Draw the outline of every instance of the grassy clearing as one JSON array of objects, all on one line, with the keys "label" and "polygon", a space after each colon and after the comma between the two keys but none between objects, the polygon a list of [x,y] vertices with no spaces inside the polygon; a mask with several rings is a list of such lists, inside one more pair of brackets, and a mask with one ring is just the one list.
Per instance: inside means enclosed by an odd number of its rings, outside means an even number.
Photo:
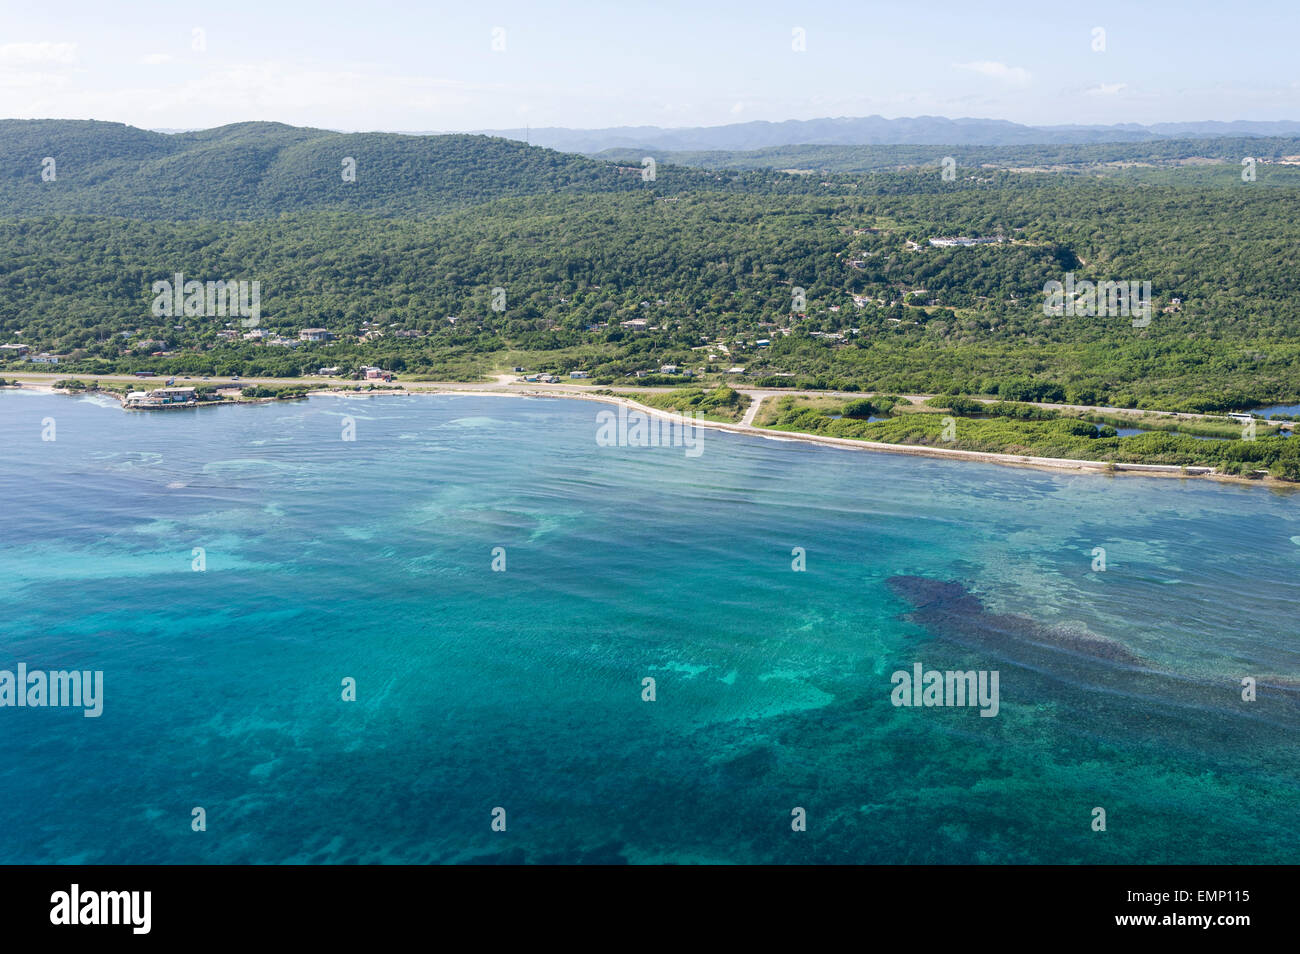
[{"label": "grassy clearing", "polygon": [[678,389],[671,392],[624,392],[620,395],[644,405],[683,414],[699,414],[706,420],[727,423],[739,422],[750,404],[748,397],[726,386],[720,386],[708,391],[697,388]]},{"label": "grassy clearing", "polygon": [[1111,427],[1099,426],[1077,414],[1060,413],[1006,402],[981,409],[999,411],[1005,416],[966,417],[959,414],[915,413],[894,415],[882,421],[832,417],[830,408],[805,406],[785,396],[773,402],[770,428],[887,443],[937,446],[981,452],[1068,459],[1213,467],[1224,473],[1249,475],[1264,472],[1290,480],[1300,479],[1300,439],[1257,433],[1256,440],[1242,440],[1240,426],[1233,428],[1233,439],[1212,441],[1199,440],[1189,434],[1157,430],[1147,433],[1118,438]]}]

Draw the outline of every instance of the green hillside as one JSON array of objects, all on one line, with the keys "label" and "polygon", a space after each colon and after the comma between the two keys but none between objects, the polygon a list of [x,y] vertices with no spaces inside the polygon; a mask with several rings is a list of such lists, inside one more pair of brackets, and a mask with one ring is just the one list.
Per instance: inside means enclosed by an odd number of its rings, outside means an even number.
[{"label": "green hillside", "polygon": [[[648,186],[676,190],[763,180],[763,175],[712,174],[690,169],[665,169],[655,185],[642,180],[640,161],[630,167],[557,152],[510,140],[467,135],[411,136],[377,133],[346,134],[267,123],[244,123],[198,132],[163,134],[102,122],[0,120],[0,215],[35,216],[52,214],[113,215],[144,219],[251,218],[314,210],[344,210],[395,216],[426,215],[502,197],[562,192],[599,193],[644,191]],[[55,159],[55,180],[42,180],[42,159]],[[344,181],[344,159],[355,160],[353,181]],[[786,189],[800,190],[800,184],[787,182]]]},{"label": "green hillside", "polygon": [[[1186,410],[1217,410],[1300,399],[1300,283],[1290,253],[1300,241],[1300,197],[1290,166],[1262,165],[1253,183],[1228,166],[1167,166],[1113,177],[959,167],[952,182],[927,169],[834,175],[792,175],[766,170],[727,173],[660,164],[655,181],[643,181],[639,169],[480,136],[349,135],[256,122],[170,136],[101,123],[0,123],[0,339],[61,355],[62,366],[76,373],[132,370],[299,375],[326,365],[377,363],[405,373],[472,379],[520,364],[558,371],[583,368],[599,383],[630,383],[673,363],[715,382],[740,365],[745,383],[901,393],[961,393]],[[153,314],[154,284],[180,273],[190,280],[259,282],[261,339],[228,314]],[[1044,314],[1044,286],[1069,274],[1081,281],[1150,282],[1151,321]],[[51,143],[63,144],[57,181],[41,182],[38,161]],[[929,242],[945,235],[984,237],[989,243],[964,247]],[[325,327],[335,340],[300,344],[299,331]],[[358,160],[355,183],[339,175],[343,155]],[[0,358],[0,374],[32,365]]]}]

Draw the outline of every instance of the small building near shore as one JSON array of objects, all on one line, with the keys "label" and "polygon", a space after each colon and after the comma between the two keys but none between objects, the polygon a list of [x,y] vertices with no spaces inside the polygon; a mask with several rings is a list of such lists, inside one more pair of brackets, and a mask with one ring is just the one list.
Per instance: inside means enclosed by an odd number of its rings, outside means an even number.
[{"label": "small building near shore", "polygon": [[194,405],[197,401],[195,387],[164,387],[154,389],[150,391],[136,391],[128,394],[126,402],[127,407],[136,407],[147,408]]}]

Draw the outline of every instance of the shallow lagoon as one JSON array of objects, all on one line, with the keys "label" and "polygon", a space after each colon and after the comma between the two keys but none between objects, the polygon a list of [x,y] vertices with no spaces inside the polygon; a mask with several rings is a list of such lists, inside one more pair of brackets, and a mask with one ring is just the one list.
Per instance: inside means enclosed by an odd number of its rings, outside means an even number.
[{"label": "shallow lagoon", "polygon": [[[8,608],[0,664],[104,670],[104,715],[92,720],[70,710],[0,708],[0,862],[717,861],[750,862],[1293,862],[1300,809],[1295,707],[1278,691],[1241,703],[1239,678],[1300,676],[1293,583],[1300,560],[1300,500],[1290,493],[1193,481],[1064,474],[855,451],[707,431],[697,458],[677,448],[598,448],[594,403],[485,397],[314,398],[305,402],[136,415],[74,396],[0,393],[0,483],[8,513],[0,544],[0,595]],[[1180,674],[1205,692],[1166,692],[1089,658],[989,637],[983,622],[1004,616],[1115,641],[1159,674]],[[891,674],[920,662],[928,669],[999,669],[1001,702],[996,719],[969,708],[899,708],[891,704]],[[904,575],[962,582],[988,613],[921,623],[888,580]],[[808,831],[791,832],[791,808],[807,809]],[[207,809],[207,832],[190,831],[193,807]],[[342,678],[356,678],[358,701],[341,701]],[[1090,830],[1096,806],[1107,808],[1107,832]],[[496,806],[507,809],[506,832],[489,827]],[[41,441],[43,418],[56,419],[57,440]],[[505,548],[506,571],[492,572],[493,548]],[[356,441],[340,441],[345,416],[355,421]],[[656,701],[642,701],[644,678],[656,679]],[[792,571],[793,548],[804,548],[806,571]]]}]

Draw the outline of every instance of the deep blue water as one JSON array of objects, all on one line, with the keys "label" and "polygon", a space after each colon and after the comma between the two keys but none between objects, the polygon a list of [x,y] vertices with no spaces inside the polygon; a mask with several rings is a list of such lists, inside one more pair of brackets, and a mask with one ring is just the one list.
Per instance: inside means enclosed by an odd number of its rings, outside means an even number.
[{"label": "deep blue water", "polygon": [[[1300,806],[1296,708],[1282,690],[1242,703],[1239,679],[1300,676],[1294,585],[1300,562],[1300,499],[1289,493],[1192,481],[1062,474],[871,453],[706,432],[698,458],[678,448],[597,447],[594,403],[482,397],[311,398],[310,402],[133,414],[94,398],[0,392],[0,595],[6,608],[0,667],[102,669],[105,711],[95,720],[68,709],[0,708],[0,862],[453,862],[462,860],[688,862],[1294,862]],[[914,665],[1000,671],[1001,710],[894,707],[890,675]],[[925,624],[903,618],[914,609],[886,580],[903,574],[964,583],[988,611]],[[1117,642],[1158,679],[1050,647],[1060,634],[1093,634]],[[1040,642],[1000,640],[1024,625],[1044,634]],[[792,808],[807,809],[807,832],[791,831]],[[1107,831],[1091,830],[1093,807],[1107,809]],[[340,440],[344,414],[356,420],[356,441]],[[206,809],[207,831],[191,831],[193,807]],[[358,701],[341,700],[343,678],[356,679]],[[491,830],[493,808],[506,809],[507,831]],[[641,700],[643,678],[657,679],[655,702]],[[57,440],[41,441],[42,418],[54,419]],[[506,551],[506,571],[491,571],[493,548]],[[806,571],[791,570],[794,547],[806,550]],[[1106,549],[1106,571],[1093,570],[1095,547]],[[206,570],[192,569],[194,547],[205,550]]]}]

